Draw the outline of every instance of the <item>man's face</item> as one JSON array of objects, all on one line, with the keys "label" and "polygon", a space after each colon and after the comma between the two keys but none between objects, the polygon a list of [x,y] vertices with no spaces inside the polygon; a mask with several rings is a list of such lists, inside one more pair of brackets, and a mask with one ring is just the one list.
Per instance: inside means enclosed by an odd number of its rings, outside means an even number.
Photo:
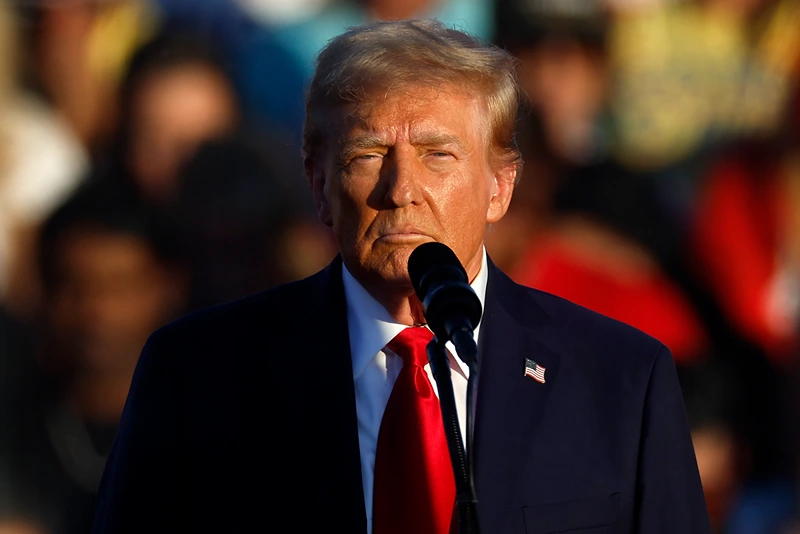
[{"label": "man's face", "polygon": [[505,213],[510,201],[516,171],[513,164],[497,170],[490,164],[487,142],[489,125],[484,100],[452,90],[413,87],[407,90],[390,92],[366,105],[342,110],[336,136],[330,135],[318,161],[308,161],[306,167],[321,220],[333,228],[345,265],[367,289],[409,291],[410,285],[407,270],[408,255],[420,244],[434,240],[448,245],[463,263],[471,280],[480,269],[483,238],[486,224],[498,221]]}]

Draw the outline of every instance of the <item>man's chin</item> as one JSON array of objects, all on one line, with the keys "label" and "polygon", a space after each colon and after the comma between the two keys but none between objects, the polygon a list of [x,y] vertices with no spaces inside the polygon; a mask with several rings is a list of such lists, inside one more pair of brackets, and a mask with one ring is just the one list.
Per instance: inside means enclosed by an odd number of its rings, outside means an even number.
[{"label": "man's chin", "polygon": [[391,254],[374,258],[366,264],[362,264],[348,268],[353,276],[364,284],[374,286],[378,285],[395,290],[409,289],[413,290],[408,272],[408,258],[415,247],[410,247],[406,250],[394,250]]},{"label": "man's chin", "polygon": [[432,237],[425,236],[415,239],[401,240],[397,242],[391,242],[387,240],[377,240],[373,242],[368,254],[351,256],[351,261],[345,262],[352,275],[363,284],[373,286],[381,285],[391,289],[391,291],[399,290],[403,292],[414,291],[408,272],[408,261],[411,254],[418,246],[426,242],[434,241]]},{"label": "man's chin", "polygon": [[373,283],[379,283],[388,287],[397,288],[410,288],[412,287],[407,267],[407,261],[401,265],[394,265],[391,263],[387,263],[376,269],[368,270],[367,275]]}]

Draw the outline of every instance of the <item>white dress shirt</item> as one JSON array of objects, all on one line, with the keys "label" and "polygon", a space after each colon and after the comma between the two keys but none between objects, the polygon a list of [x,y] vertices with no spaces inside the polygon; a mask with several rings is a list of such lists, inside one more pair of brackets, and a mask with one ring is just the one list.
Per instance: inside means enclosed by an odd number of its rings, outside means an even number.
[{"label": "white dress shirt", "polygon": [[[402,366],[402,359],[385,346],[407,326],[396,322],[388,313],[343,266],[343,279],[347,308],[347,315],[355,391],[363,487],[364,492],[368,534],[372,533],[373,482],[376,448],[381,421],[393,387]],[[459,424],[464,439],[466,429],[466,398],[469,369],[458,357],[452,344],[448,343],[449,358]],[[481,268],[471,285],[483,305],[485,297],[487,279],[486,254],[484,249]],[[437,395],[438,390],[429,364],[424,368]],[[476,343],[478,339],[479,324],[474,333]]]}]

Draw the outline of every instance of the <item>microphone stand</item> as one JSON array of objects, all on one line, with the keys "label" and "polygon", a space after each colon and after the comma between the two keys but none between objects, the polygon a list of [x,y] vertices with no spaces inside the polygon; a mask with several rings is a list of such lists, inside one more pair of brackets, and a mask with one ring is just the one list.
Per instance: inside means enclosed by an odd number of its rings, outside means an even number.
[{"label": "microphone stand", "polygon": [[467,439],[469,443],[469,457],[465,452],[457,414],[450,370],[445,344],[435,336],[427,346],[427,352],[433,376],[436,381],[448,447],[455,477],[456,499],[460,534],[479,534],[477,502],[472,475],[472,459],[474,451],[472,444],[472,399],[473,381],[476,375],[477,347],[471,333],[464,330],[454,333],[453,342],[458,348],[458,354],[470,369],[467,398]]}]

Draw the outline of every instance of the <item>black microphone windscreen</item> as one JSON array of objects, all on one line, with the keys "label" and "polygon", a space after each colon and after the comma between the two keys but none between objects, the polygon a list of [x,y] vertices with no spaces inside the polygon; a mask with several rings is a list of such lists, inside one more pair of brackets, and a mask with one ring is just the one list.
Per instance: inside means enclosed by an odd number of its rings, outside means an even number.
[{"label": "black microphone windscreen", "polygon": [[454,276],[464,282],[468,282],[466,272],[454,252],[447,246],[438,242],[429,242],[419,246],[411,253],[408,263],[409,276],[417,296],[422,300],[426,293],[433,273],[446,271],[449,276]]}]

